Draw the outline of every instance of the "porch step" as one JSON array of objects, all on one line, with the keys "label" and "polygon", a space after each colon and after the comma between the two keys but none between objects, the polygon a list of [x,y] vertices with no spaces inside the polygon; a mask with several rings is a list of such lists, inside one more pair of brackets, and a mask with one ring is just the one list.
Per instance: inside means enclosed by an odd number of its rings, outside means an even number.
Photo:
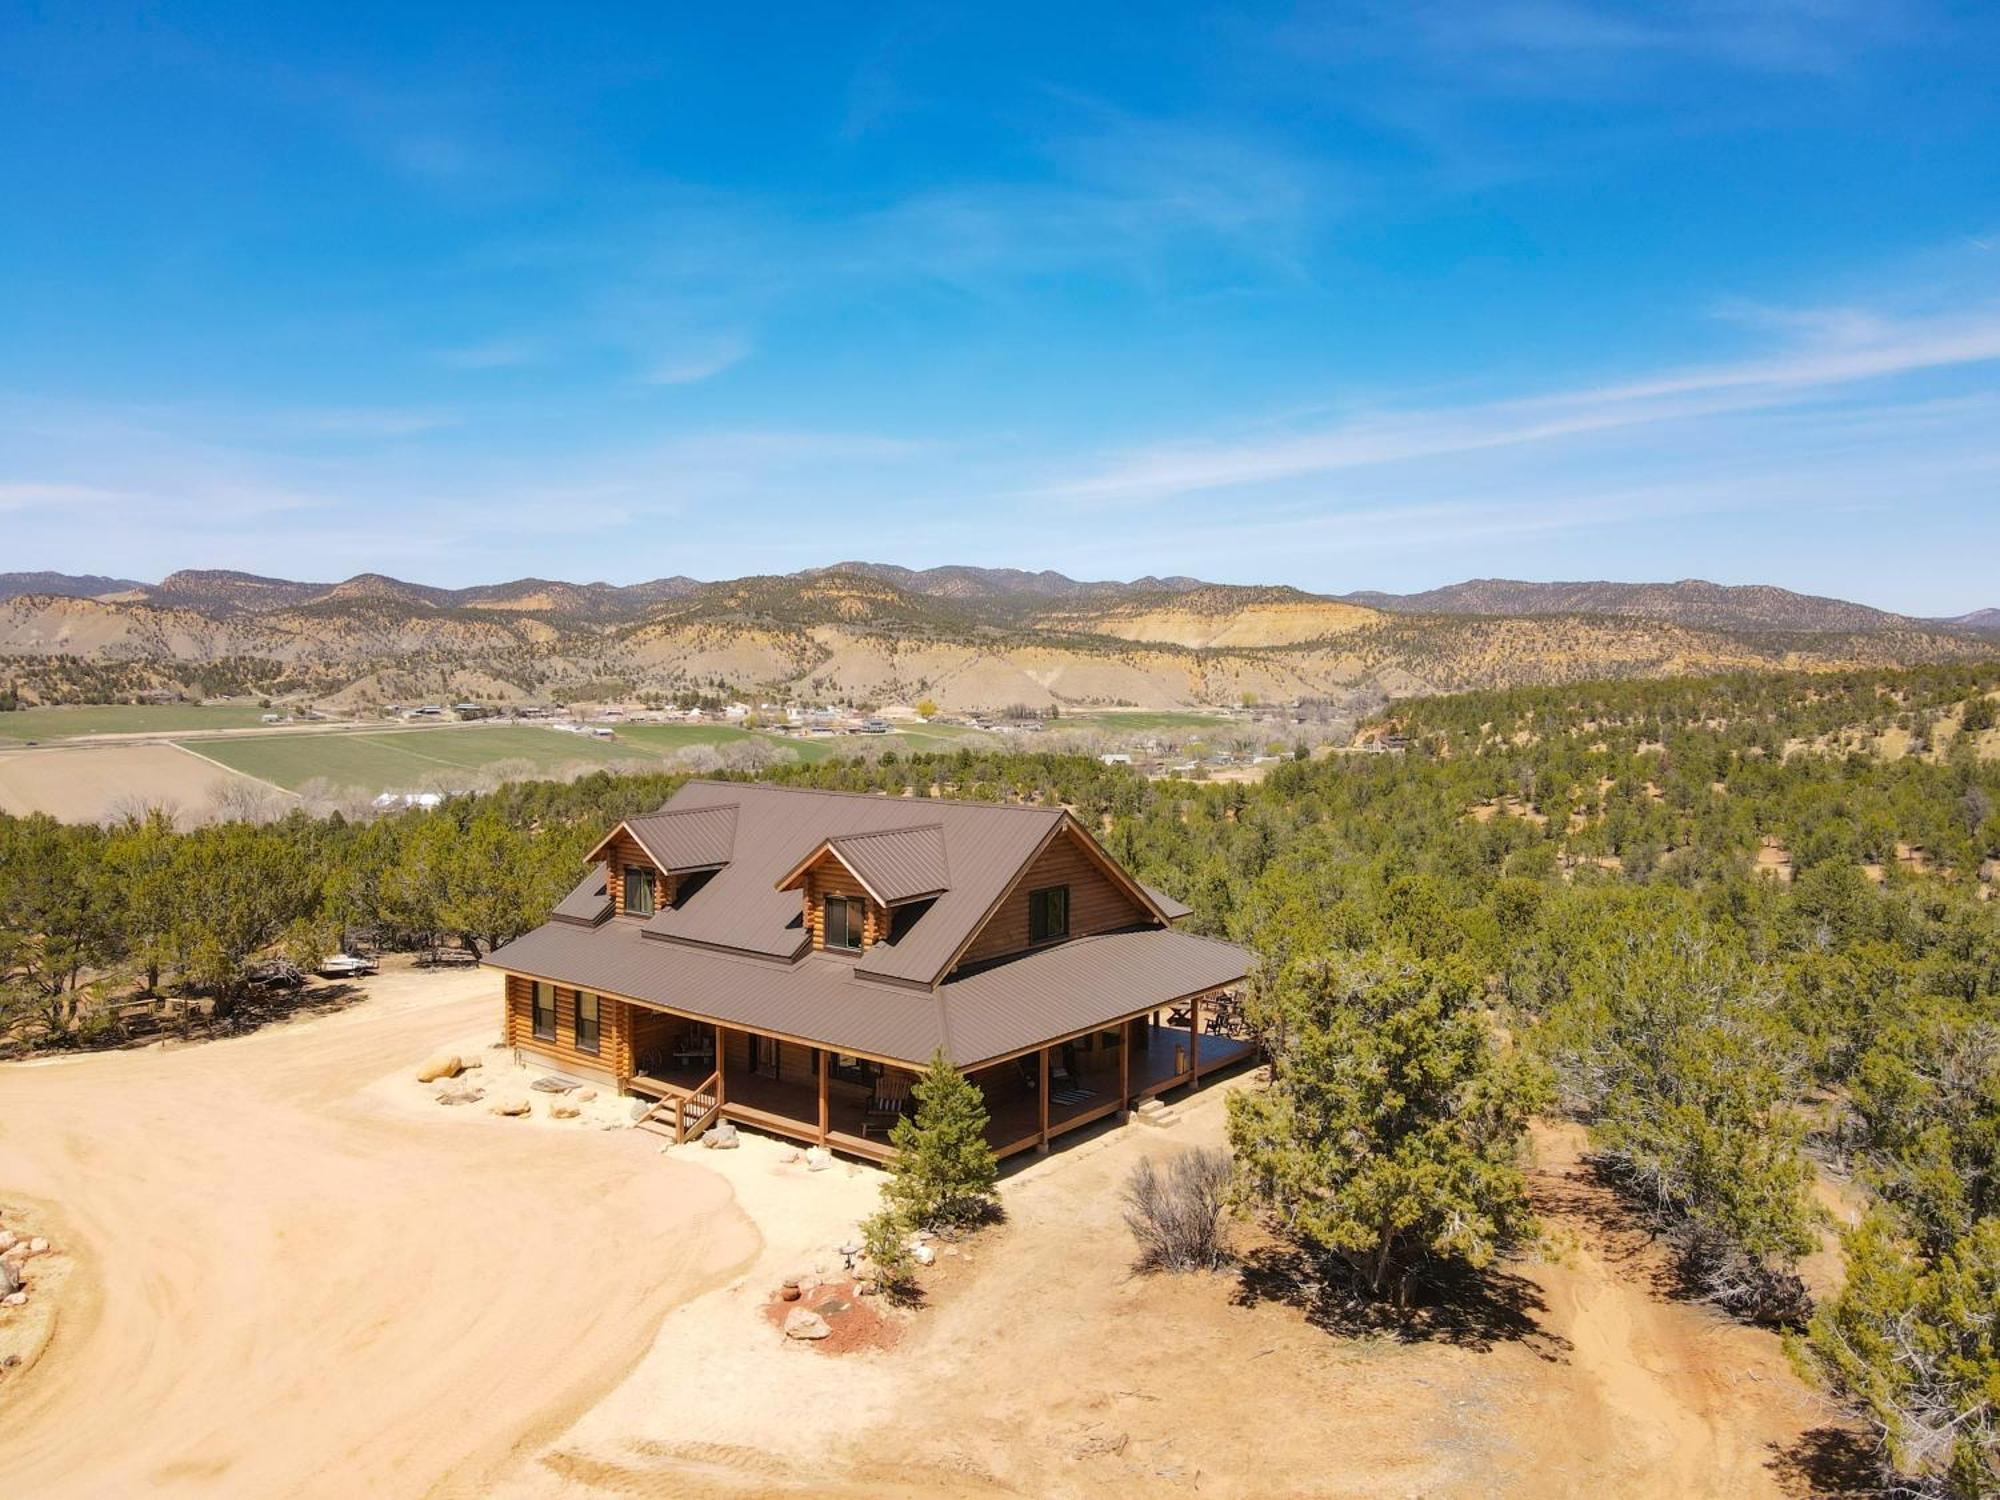
[{"label": "porch step", "polygon": [[1156,1128],[1171,1128],[1179,1123],[1179,1117],[1171,1107],[1155,1097],[1142,1102],[1133,1110],[1133,1119],[1138,1123]]}]

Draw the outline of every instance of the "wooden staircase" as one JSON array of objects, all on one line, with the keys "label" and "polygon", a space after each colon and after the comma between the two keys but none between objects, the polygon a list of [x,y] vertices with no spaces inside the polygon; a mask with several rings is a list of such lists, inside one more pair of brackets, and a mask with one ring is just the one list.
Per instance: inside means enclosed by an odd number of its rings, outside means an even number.
[{"label": "wooden staircase", "polygon": [[640,1076],[631,1080],[633,1087],[659,1096],[651,1108],[636,1122],[636,1126],[671,1135],[675,1145],[699,1138],[719,1116],[722,1107],[720,1070],[692,1088],[667,1083],[662,1080]]}]

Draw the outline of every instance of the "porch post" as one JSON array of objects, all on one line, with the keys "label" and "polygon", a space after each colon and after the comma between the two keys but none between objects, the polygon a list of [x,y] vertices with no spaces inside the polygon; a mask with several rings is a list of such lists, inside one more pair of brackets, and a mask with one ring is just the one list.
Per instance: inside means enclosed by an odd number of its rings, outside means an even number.
[{"label": "porch post", "polygon": [[1046,1154],[1049,1148],[1049,1097],[1050,1083],[1049,1048],[1045,1046],[1039,1053],[1039,1077],[1038,1096],[1040,1112],[1038,1154]]},{"label": "porch post", "polygon": [[1131,1043],[1131,1021],[1128,1017],[1120,1023],[1119,1071],[1120,1087],[1120,1115],[1130,1113],[1129,1066]]},{"label": "porch post", "polygon": [[829,1130],[829,1069],[827,1048],[817,1048],[818,1132],[819,1145],[824,1146],[828,1140]]},{"label": "porch post", "polygon": [[1189,1014],[1190,1024],[1190,1048],[1191,1088],[1198,1088],[1200,1072],[1198,1051],[1202,1001],[1198,998],[1190,1002]]},{"label": "porch post", "polygon": [[725,1057],[723,1027],[718,1023],[714,1027],[716,1060],[717,1064],[716,1075],[717,1080],[716,1101],[718,1108],[725,1102]]}]

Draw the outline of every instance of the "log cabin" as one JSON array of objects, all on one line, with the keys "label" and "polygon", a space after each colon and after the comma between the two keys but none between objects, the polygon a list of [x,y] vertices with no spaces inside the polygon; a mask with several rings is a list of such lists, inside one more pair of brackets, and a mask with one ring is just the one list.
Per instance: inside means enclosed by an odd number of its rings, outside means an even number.
[{"label": "log cabin", "polygon": [[524,1061],[646,1099],[677,1140],[695,1137],[719,1118],[879,1162],[892,1154],[888,1135],[914,1075],[940,1052],[983,1090],[996,1152],[1047,1151],[1050,1140],[1250,1057],[1251,1043],[1216,1028],[1214,1004],[1247,976],[1246,950],[1177,929],[1191,909],[1132,878],[1068,810],[694,780],[656,812],[621,821],[588,856],[589,870],[542,925],[492,953],[486,964],[503,975],[505,1040]]}]

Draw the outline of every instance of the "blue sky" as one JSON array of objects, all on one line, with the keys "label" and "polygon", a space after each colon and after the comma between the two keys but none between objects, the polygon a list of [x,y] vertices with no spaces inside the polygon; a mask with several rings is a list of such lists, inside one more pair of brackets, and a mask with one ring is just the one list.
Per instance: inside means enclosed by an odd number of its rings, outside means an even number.
[{"label": "blue sky", "polygon": [[1249,7],[1085,6],[24,5],[0,4],[0,566],[155,576],[190,565],[334,578],[367,568],[434,582],[780,572],[846,557],[1057,568],[1086,577],[1175,572],[1320,589],[1417,589],[1472,575],[1760,580],[1931,614],[2000,603],[2000,7],[1874,0],[1708,0],[1662,8],[1552,0]]}]

